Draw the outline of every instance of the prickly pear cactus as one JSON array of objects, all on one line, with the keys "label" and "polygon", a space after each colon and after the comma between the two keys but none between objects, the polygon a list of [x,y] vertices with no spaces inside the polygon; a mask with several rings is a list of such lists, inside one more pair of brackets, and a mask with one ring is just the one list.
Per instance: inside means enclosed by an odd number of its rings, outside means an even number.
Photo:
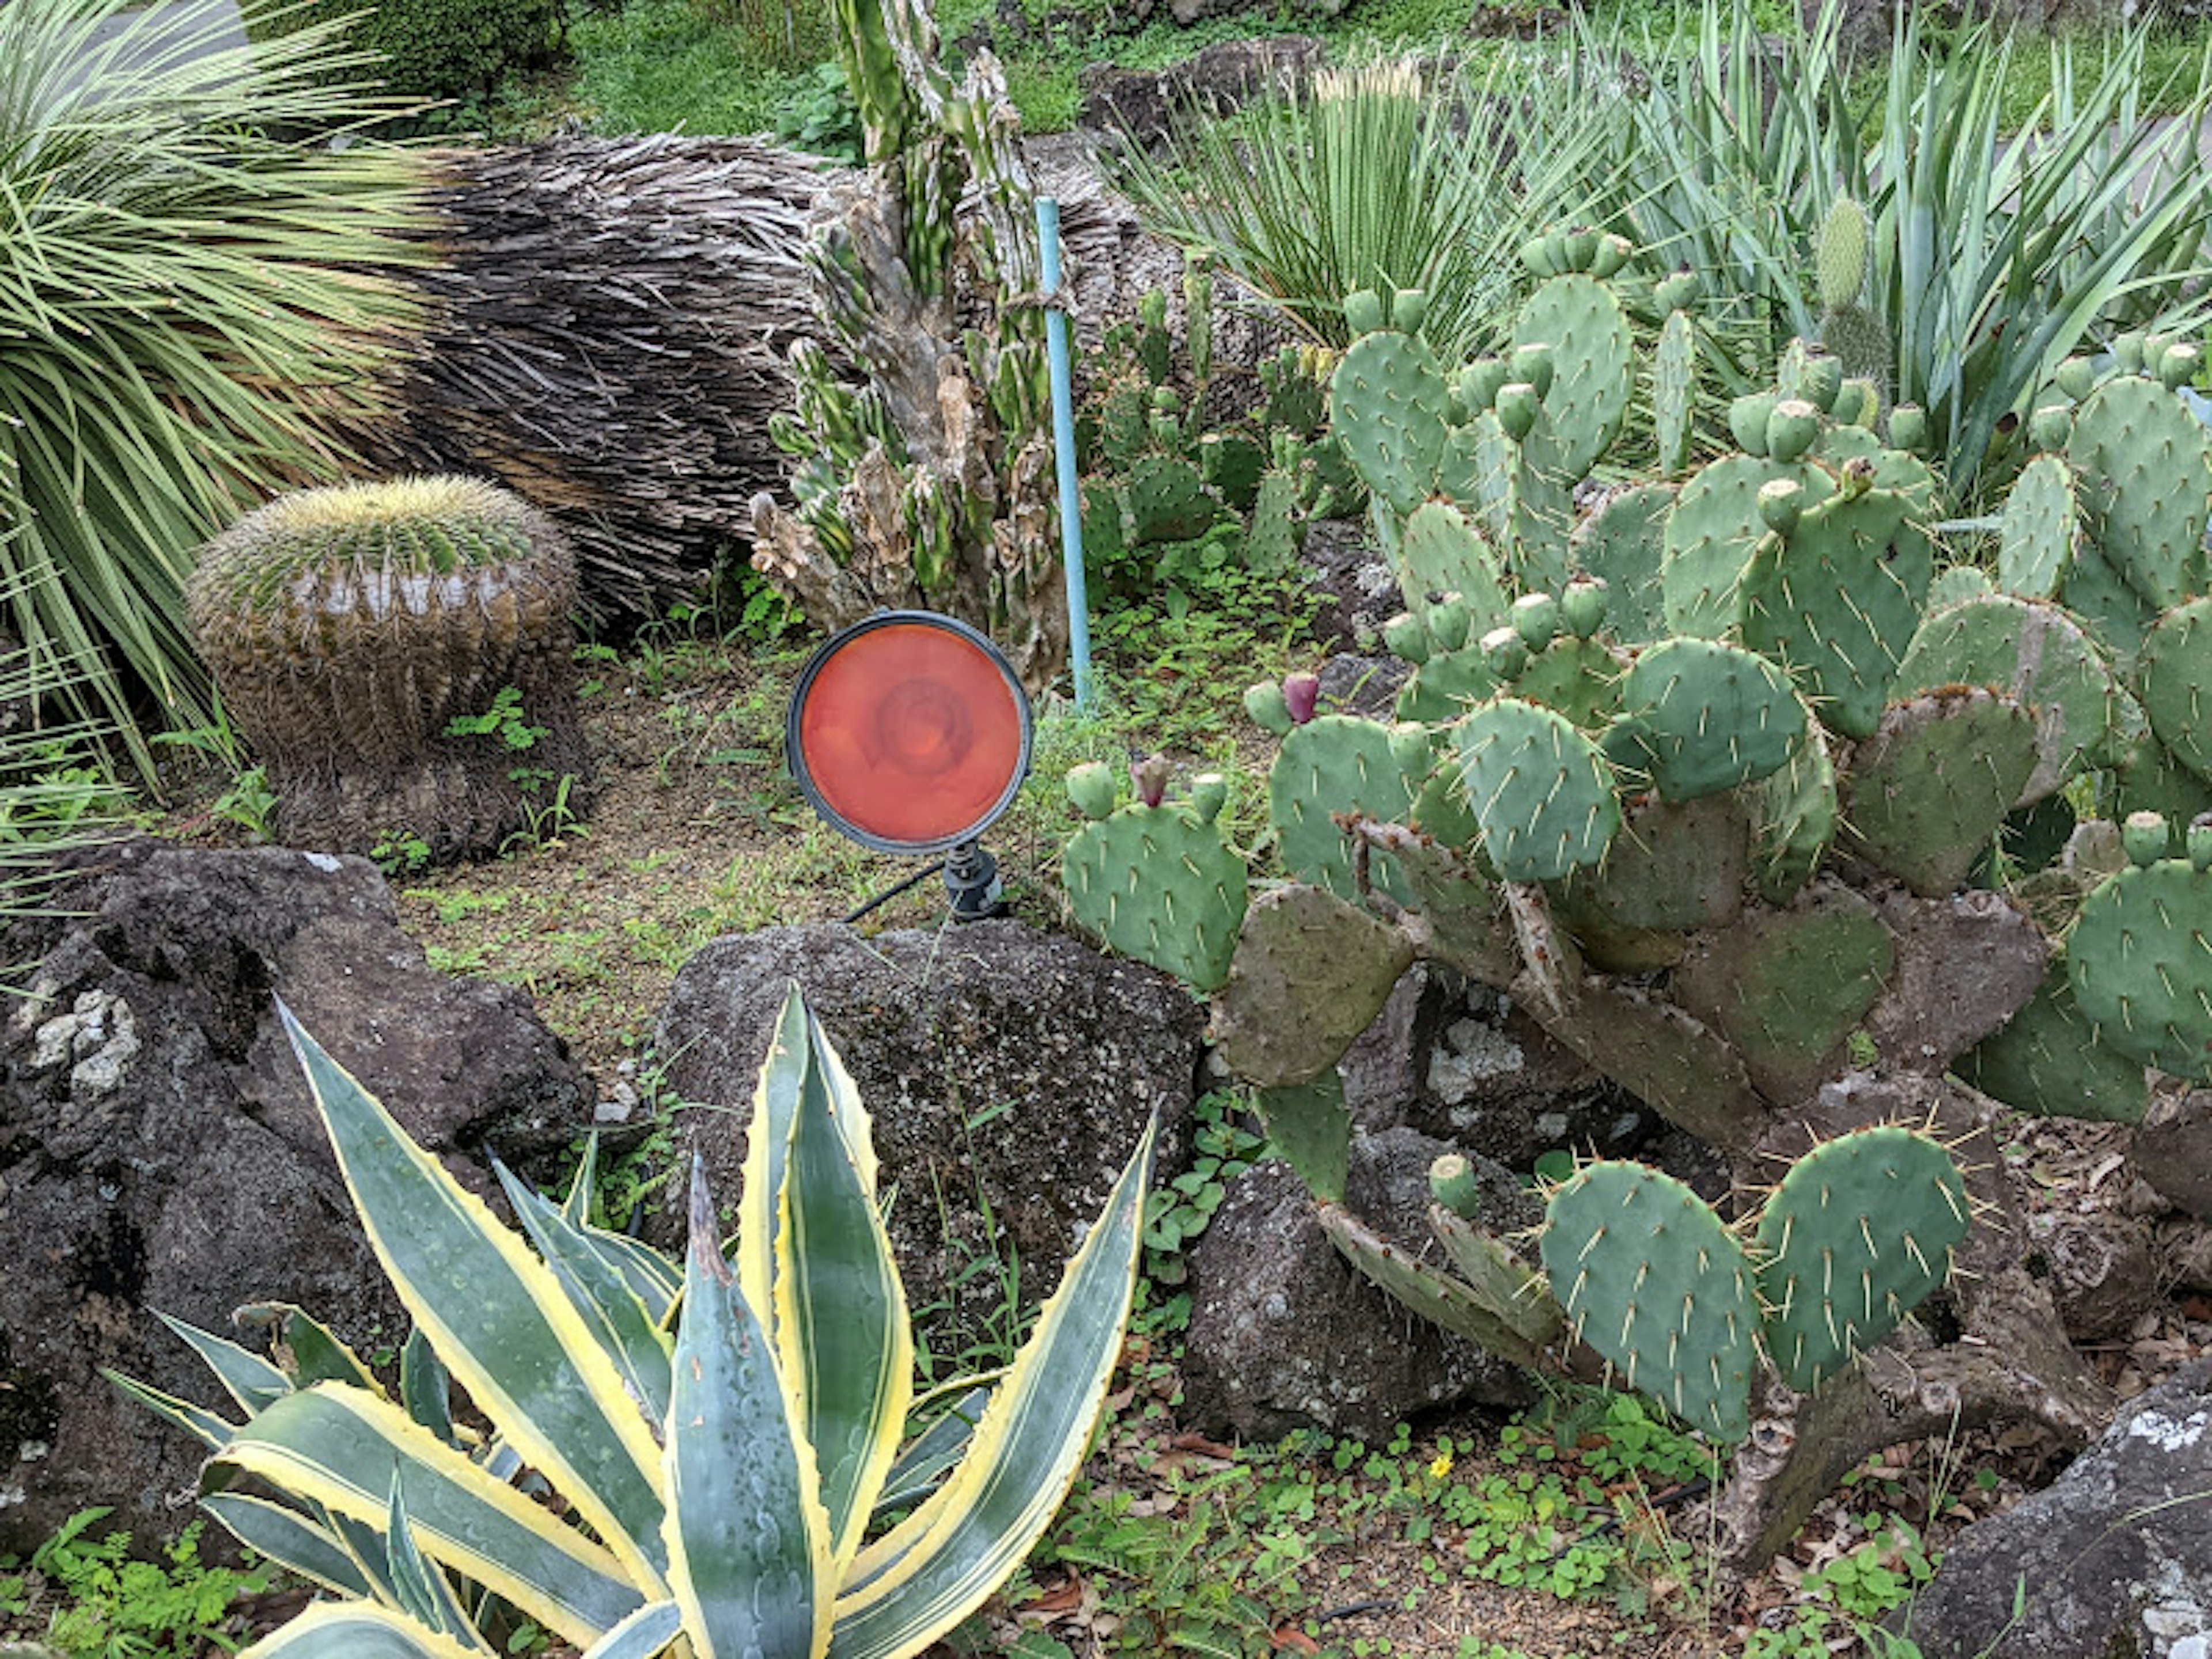
[{"label": "prickly pear cactus", "polygon": [[1899,702],[1883,714],[1878,729],[1855,754],[1844,811],[1853,843],[1869,860],[1923,896],[1940,896],[1960,886],[1989,845],[2032,775],[2039,759],[2035,721],[2018,702],[1977,687],[1952,686]]},{"label": "prickly pear cactus", "polygon": [[1583,477],[1617,441],[1626,422],[1635,389],[1632,337],[1627,318],[1611,288],[1590,275],[1579,272],[1553,276],[1543,283],[1522,307],[1513,335],[1516,348],[1539,343],[1548,346],[1555,369],[1553,384],[1542,398],[1544,412],[1558,441],[1557,465],[1568,478]]},{"label": "prickly pear cactus", "polygon": [[1509,697],[1478,706],[1455,726],[1462,787],[1480,829],[1482,850],[1498,872],[1508,881],[1549,881],[1600,860],[1621,823],[1608,765],[1596,749],[1564,715]]},{"label": "prickly pear cactus", "polygon": [[1952,1249],[1966,1237],[1971,1217],[1963,1181],[1948,1152],[1930,1139],[1901,1127],[1877,1126],[1827,1141],[1794,1163],[1759,1216],[1755,1235],[1765,1346],[1778,1371],[1792,1387],[1808,1393],[1820,1386],[1856,1355],[1884,1340],[1911,1310],[1949,1279]]},{"label": "prickly pear cactus", "polygon": [[1635,1163],[1604,1162],[1587,1165],[1551,1195],[1540,1241],[1541,1257],[1554,1295],[1566,1312],[1574,1335],[1604,1356],[1626,1385],[1656,1398],[1680,1419],[1718,1441],[1734,1443],[1748,1433],[1748,1401],[1759,1317],[1753,1267],[1741,1245],[1702,1200],[1675,1179]]},{"label": "prickly pear cactus", "polygon": [[[1765,659],[1726,643],[1688,638],[1666,641],[1638,655],[1621,687],[1619,730],[1655,788],[1668,800],[1682,801],[1731,789],[1781,769],[1804,737],[1808,723],[1803,703],[1782,672]],[[1607,749],[1619,764],[1622,750],[1609,736]]]},{"label": "prickly pear cactus", "polygon": [[[1419,725],[1389,726],[1356,716],[1334,714],[1316,717],[1290,731],[1270,775],[1270,809],[1285,868],[1297,879],[1322,887],[1344,898],[1357,897],[1352,843],[1337,820],[1340,815],[1389,823],[1410,822],[1414,804],[1436,763],[1430,733]],[[1370,861],[1370,879],[1395,897],[1405,897],[1386,854]]]},{"label": "prickly pear cactus", "polygon": [[2172,390],[2153,378],[2122,374],[2100,385],[2076,410],[2066,455],[2078,475],[2088,532],[2103,558],[2148,605],[2160,608],[2176,605],[2207,589],[2205,534],[2212,513],[2212,434]]},{"label": "prickly pear cactus", "polygon": [[[2200,825],[2191,831],[2188,859],[2152,858],[2111,877],[2086,899],[2068,941],[2068,968],[2075,999],[2104,1043],[2132,1060],[2198,1083],[2212,1082],[2212,829]],[[2130,824],[2156,832],[2156,851],[2166,845],[2165,825],[2153,814],[2140,814]]]},{"label": "prickly pear cactus", "polygon": [[[1217,793],[1194,789],[1191,805],[1169,805],[1161,799],[1139,799],[1084,826],[1067,844],[1062,858],[1063,886],[1077,922],[1111,948],[1165,971],[1200,991],[1212,991],[1225,982],[1248,905],[1248,878],[1243,861],[1224,842],[1215,821],[1221,804]],[[1095,791],[1070,794],[1095,806]]]},{"label": "prickly pear cactus", "polygon": [[2071,568],[2080,520],[2073,476],[2063,458],[2044,454],[2029,462],[2016,481],[2002,509],[1997,566],[1997,585],[2005,591],[2027,599],[2051,599],[2058,593]]},{"label": "prickly pear cactus", "polygon": [[2156,738],[2177,760],[2203,781],[2212,783],[2212,599],[2199,599],[2167,611],[2145,639],[2137,663],[2137,680],[2143,711]]}]

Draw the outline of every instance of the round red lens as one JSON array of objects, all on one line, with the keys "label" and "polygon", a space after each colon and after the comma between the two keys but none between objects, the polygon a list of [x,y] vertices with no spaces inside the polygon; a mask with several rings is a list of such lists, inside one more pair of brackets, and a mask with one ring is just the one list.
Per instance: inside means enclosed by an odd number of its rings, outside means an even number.
[{"label": "round red lens", "polygon": [[1020,694],[995,656],[963,634],[927,622],[895,622],[862,627],[828,652],[805,687],[797,723],[800,763],[823,804],[847,824],[884,842],[926,849],[967,838],[994,818],[1019,780],[1025,757],[1025,720]]}]

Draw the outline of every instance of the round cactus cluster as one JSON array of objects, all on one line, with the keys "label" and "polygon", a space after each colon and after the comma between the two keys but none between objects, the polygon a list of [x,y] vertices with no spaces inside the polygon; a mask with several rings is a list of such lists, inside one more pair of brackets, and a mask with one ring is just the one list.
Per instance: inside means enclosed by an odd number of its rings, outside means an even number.
[{"label": "round cactus cluster", "polygon": [[[474,478],[436,477],[303,490],[280,497],[245,516],[202,550],[186,592],[191,623],[233,721],[262,760],[278,798],[278,827],[288,842],[363,853],[398,833],[415,835],[441,858],[489,853],[526,823],[536,790],[570,779],[566,805],[580,808],[590,770],[574,705],[572,623],[576,572],[568,544],[548,519],[508,492]],[[453,723],[484,718],[507,697],[508,732],[453,732]],[[531,733],[526,757],[513,739]]]}]

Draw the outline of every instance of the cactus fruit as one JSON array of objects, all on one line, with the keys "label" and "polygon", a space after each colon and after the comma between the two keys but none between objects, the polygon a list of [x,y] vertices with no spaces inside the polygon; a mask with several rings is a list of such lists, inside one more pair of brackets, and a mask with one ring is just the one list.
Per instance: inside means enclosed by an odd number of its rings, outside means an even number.
[{"label": "cactus fruit", "polygon": [[2148,1108],[2149,1091],[2144,1066],[2099,1040],[2096,1030],[2075,1002],[2066,961],[2054,960],[2042,986],[2005,1025],[1959,1059],[1954,1068],[1963,1082],[2015,1110],[2036,1115],[2139,1124]]},{"label": "cactus fruit", "polygon": [[1285,677],[1282,684],[1285,708],[1294,726],[1304,726],[1316,719],[1320,690],[1320,678],[1312,673],[1296,673]]},{"label": "cactus fruit", "polygon": [[1658,1400],[1680,1419],[1716,1440],[1734,1443],[1748,1433],[1748,1401],[1759,1318],[1753,1267],[1741,1244],[1701,1199],[1674,1178],[1636,1164],[1604,1162],[1588,1164],[1552,1194],[1540,1246],[1551,1286],[1577,1336],[1606,1358],[1626,1384]]},{"label": "cactus fruit", "polygon": [[2058,606],[1994,593],[1932,611],[1923,620],[1900,666],[1894,690],[1900,696],[1958,684],[1980,685],[2010,696],[2033,714],[2039,757],[2015,807],[2050,796],[2088,765],[2108,744],[2120,690],[2095,647],[2074,621]]},{"label": "cactus fruit", "polygon": [[[1918,621],[1933,573],[1933,556],[1924,532],[1911,522],[1911,504],[1900,492],[1869,488],[1853,495],[1840,487],[1836,497],[1808,506],[1789,534],[1771,533],[1755,548],[1741,580],[1741,636],[1746,646],[1784,665],[1831,729],[1862,738],[1872,732]],[[1844,469],[1847,480],[1862,464],[1855,460]]]},{"label": "cactus fruit", "polygon": [[1850,1034],[1875,1002],[1895,966],[1895,939],[1866,899],[1830,879],[1810,886],[1789,908],[1748,910],[1736,926],[1700,939],[1672,975],[1671,994],[1684,1008],[1722,1035],[1740,1053],[1754,1087],[1777,1104],[1800,1101],[1838,1066]]},{"label": "cactus fruit", "polygon": [[2039,759],[2035,720],[2018,702],[1978,687],[1952,686],[1902,701],[1884,713],[1877,730],[1856,752],[1843,808],[1853,848],[1923,896],[1945,896],[1963,883],[2020,796]]},{"label": "cactus fruit", "polygon": [[1911,1310],[1949,1279],[1952,1250],[1966,1235],[1972,1216],[1961,1175],[1948,1151],[1927,1136],[1895,1126],[1876,1126],[1826,1141],[1795,1162],[1762,1210],[1755,1234],[1759,1292],[1767,1308],[1762,1332],[1770,1357],[1787,1382],[1802,1392],[1817,1389],[1859,1353],[1885,1340]]},{"label": "cactus fruit", "polygon": [[2001,512],[1996,582],[2005,591],[2031,599],[2051,599],[2060,591],[2072,563],[2077,532],[2078,509],[2071,471],[2063,458],[2045,454],[2029,462],[2014,483]]},{"label": "cactus fruit", "polygon": [[185,594],[191,624],[234,722],[262,757],[279,799],[279,829],[290,842],[363,853],[396,829],[422,833],[441,859],[490,853],[525,823],[529,797],[512,750],[495,738],[449,734],[456,718],[482,716],[507,687],[518,692],[522,717],[539,730],[527,757],[527,777],[590,776],[576,706],[570,614],[577,600],[574,559],[556,527],[517,496],[479,480],[444,476],[303,490],[281,496],[243,517],[203,550]]},{"label": "cactus fruit", "polygon": [[2084,902],[2068,942],[2068,965],[2074,997],[2105,1044],[2130,1059],[2198,1084],[2212,1082],[2212,873],[2183,860],[2166,859],[2122,871],[2099,886]]},{"label": "cactus fruit", "polygon": [[1226,981],[1248,902],[1248,881],[1243,860],[1224,842],[1214,823],[1152,795],[1149,775],[1136,802],[1079,830],[1062,853],[1063,884],[1074,920],[1109,947],[1169,973],[1199,991],[1212,991]]},{"label": "cactus fruit", "polygon": [[1218,1054],[1233,1072],[1267,1090],[1310,1083],[1330,1070],[1374,1019],[1413,958],[1413,948],[1403,932],[1320,888],[1296,883],[1271,889],[1253,899],[1243,920],[1226,983],[1215,998],[1211,1030]]},{"label": "cactus fruit", "polygon": [[2136,681],[2142,704],[2152,731],[2177,760],[2203,781],[2212,784],[2212,599],[2200,599],[2168,611],[2145,638],[2136,665]]},{"label": "cactus fruit", "polygon": [[1429,1183],[1433,1202],[1462,1219],[1471,1221],[1479,1218],[1481,1206],[1481,1188],[1474,1169],[1466,1158],[1457,1153],[1446,1153],[1435,1159],[1430,1167]]},{"label": "cactus fruit", "polygon": [[1069,800],[1079,815],[1091,821],[1103,820],[1112,813],[1117,802],[1118,787],[1112,769],[1103,763],[1094,762],[1078,764],[1066,774],[1065,786]]},{"label": "cactus fruit", "polygon": [[2081,499],[2089,533],[2107,562],[2144,600],[2159,608],[2172,607],[2205,590],[2208,568],[2203,537],[2212,514],[2212,434],[2173,391],[2140,375],[2121,374],[2100,385],[2077,409],[2067,453],[2081,480]]},{"label": "cactus fruit", "polygon": [[1608,767],[1595,748],[1562,714],[1515,699],[1503,698],[1476,707],[1455,727],[1464,793],[1480,828],[1482,850],[1498,872],[1508,881],[1553,880],[1601,859],[1621,820]]},{"label": "cactus fruit", "polygon": [[1653,786],[1668,800],[1685,801],[1756,781],[1782,768],[1807,732],[1804,705],[1783,673],[1764,658],[1725,643],[1686,637],[1666,641],[1641,653],[1627,673],[1620,694],[1623,720],[1632,723]]}]

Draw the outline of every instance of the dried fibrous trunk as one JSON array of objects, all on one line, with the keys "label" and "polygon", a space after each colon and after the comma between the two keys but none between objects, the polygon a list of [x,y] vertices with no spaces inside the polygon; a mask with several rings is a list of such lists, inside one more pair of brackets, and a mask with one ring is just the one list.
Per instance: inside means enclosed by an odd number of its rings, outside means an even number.
[{"label": "dried fibrous trunk", "polygon": [[658,136],[629,141],[560,137],[523,147],[442,152],[434,158],[441,261],[411,276],[429,307],[428,331],[404,356],[394,392],[401,418],[351,438],[370,464],[392,472],[459,471],[495,478],[556,518],[577,550],[581,608],[594,618],[652,613],[694,592],[732,544],[749,538],[754,493],[782,485],[785,464],[769,437],[769,416],[791,402],[787,349],[815,325],[802,255],[808,216],[833,171],[817,161],[750,140]]}]

